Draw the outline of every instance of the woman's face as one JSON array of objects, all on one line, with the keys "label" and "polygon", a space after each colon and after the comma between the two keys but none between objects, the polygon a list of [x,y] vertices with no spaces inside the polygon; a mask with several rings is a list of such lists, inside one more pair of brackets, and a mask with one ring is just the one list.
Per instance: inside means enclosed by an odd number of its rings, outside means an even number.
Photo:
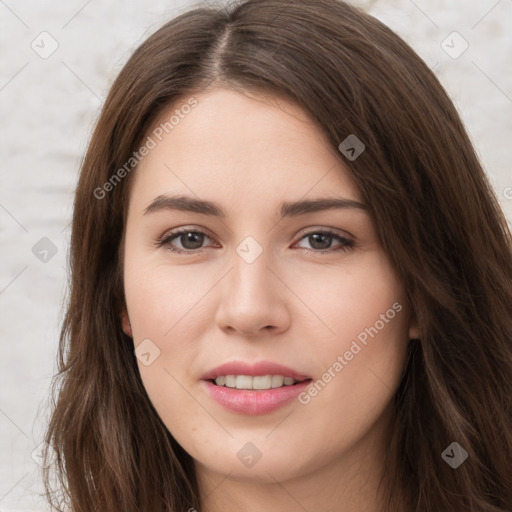
[{"label": "woman's face", "polygon": [[[147,152],[133,177],[124,246],[124,280],[127,314],[123,316],[123,330],[133,338],[142,381],[153,404],[165,425],[202,471],[265,482],[303,476],[328,466],[335,467],[356,453],[377,449],[404,366],[408,339],[415,336],[405,292],[381,246],[362,197],[344,165],[343,160],[304,111],[283,99],[254,97],[227,90],[216,90],[176,104],[164,114],[146,140]],[[339,200],[337,207],[315,208],[315,200]]]}]

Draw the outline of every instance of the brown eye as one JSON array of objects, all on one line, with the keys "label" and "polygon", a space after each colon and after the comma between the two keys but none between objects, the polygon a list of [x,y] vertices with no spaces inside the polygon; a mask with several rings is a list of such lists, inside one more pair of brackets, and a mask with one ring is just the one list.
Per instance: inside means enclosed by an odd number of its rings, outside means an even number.
[{"label": "brown eye", "polygon": [[[206,234],[200,231],[187,229],[183,229],[166,235],[160,240],[159,240],[157,245],[165,248],[173,252],[184,253],[197,251],[197,249],[201,249],[205,240],[210,238]],[[177,240],[181,246],[176,246],[173,242]]]},{"label": "brown eye", "polygon": [[[301,238],[300,241],[307,240],[312,249],[308,249],[307,247],[303,247],[308,253],[324,253],[328,252],[331,253],[337,251],[346,251],[354,247],[354,241],[331,231],[326,231],[322,230],[308,233]],[[332,246],[333,240],[339,240],[339,247],[333,249]]]}]

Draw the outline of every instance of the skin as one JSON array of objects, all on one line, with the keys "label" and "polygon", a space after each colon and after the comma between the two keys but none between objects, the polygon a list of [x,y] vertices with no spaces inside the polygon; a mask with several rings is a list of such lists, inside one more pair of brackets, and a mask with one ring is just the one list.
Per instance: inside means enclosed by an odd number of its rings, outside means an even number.
[{"label": "skin", "polygon": [[[378,510],[378,489],[392,400],[404,369],[407,345],[418,334],[405,293],[382,247],[367,209],[354,208],[332,209],[279,220],[279,202],[328,197],[339,197],[364,202],[340,155],[331,146],[320,129],[302,109],[283,98],[216,89],[196,96],[197,106],[144,157],[133,177],[125,234],[123,255],[126,310],[123,314],[123,330],[134,339],[134,347],[149,338],[161,353],[148,367],[138,361],[141,378],[151,400],[169,431],[194,459],[201,491],[202,512],[250,511],[287,512],[302,510],[358,512]],[[227,361],[275,361],[319,380],[364,329],[374,325],[397,301],[402,308],[306,406],[296,401],[267,415],[249,416],[229,411],[211,399],[200,383],[202,373]],[[145,208],[160,194],[181,194],[218,203],[229,212],[225,220],[198,213],[163,210],[144,215]],[[181,226],[206,233],[196,246],[179,236],[167,244],[190,252],[175,255],[168,248],[155,246],[157,238]],[[235,250],[248,235],[254,238],[264,251],[253,263],[247,263]],[[348,250],[335,236],[320,245],[306,235],[327,228],[354,242]],[[263,455],[254,466],[247,468],[236,455],[250,441]],[[167,119],[180,104],[174,104],[159,121]]]}]

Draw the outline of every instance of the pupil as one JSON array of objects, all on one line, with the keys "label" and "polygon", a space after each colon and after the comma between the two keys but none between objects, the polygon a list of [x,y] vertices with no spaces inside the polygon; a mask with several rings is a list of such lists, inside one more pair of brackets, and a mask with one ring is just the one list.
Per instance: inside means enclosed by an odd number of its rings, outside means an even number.
[{"label": "pupil", "polygon": [[[330,243],[330,235],[327,235],[318,233],[316,234],[310,235],[310,243],[314,248],[319,249],[324,249],[329,247]],[[321,243],[318,244],[318,239],[324,238],[323,239],[328,242],[323,244]]]},{"label": "pupil", "polygon": [[[182,244],[185,248],[190,249],[195,249],[201,247],[203,241],[202,237],[203,235],[199,233],[189,232],[183,235],[182,235]],[[190,241],[192,246],[188,245],[187,245]],[[184,240],[183,237],[185,237],[185,243],[183,243]]]}]

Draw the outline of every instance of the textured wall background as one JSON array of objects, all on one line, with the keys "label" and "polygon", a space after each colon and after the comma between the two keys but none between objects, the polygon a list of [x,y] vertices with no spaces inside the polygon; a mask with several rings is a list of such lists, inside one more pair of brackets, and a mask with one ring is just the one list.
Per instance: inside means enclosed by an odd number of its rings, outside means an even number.
[{"label": "textured wall background", "polygon": [[[111,83],[125,61],[138,44],[165,21],[195,4],[189,1],[71,0],[67,2],[26,0],[0,0],[0,40],[2,60],[0,71],[1,166],[0,175],[0,239],[1,243],[0,296],[2,356],[0,362],[0,511],[45,510],[45,502],[36,495],[42,490],[37,455],[47,417],[46,404],[51,377],[54,372],[57,342],[67,285],[66,260],[73,194],[79,163],[95,120]],[[512,122],[512,75],[510,68],[512,48],[512,0],[378,0],[374,1],[354,0],[397,32],[419,53],[440,78],[461,113],[508,218],[512,220],[512,173],[510,169]]]}]

